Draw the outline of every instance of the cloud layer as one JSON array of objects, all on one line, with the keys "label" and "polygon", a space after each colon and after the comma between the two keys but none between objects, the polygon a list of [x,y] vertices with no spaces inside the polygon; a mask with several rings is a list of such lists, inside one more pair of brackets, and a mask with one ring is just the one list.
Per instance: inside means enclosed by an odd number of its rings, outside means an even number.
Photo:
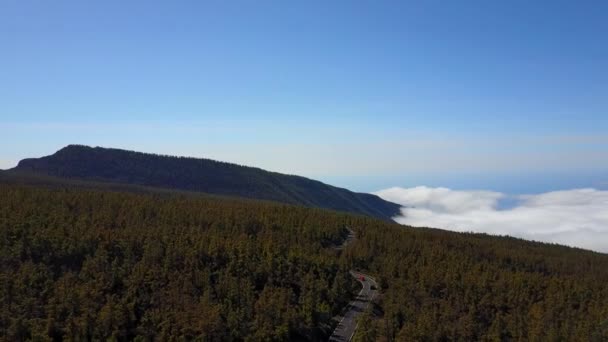
[{"label": "cloud layer", "polygon": [[[457,231],[485,232],[490,234],[514,236],[532,240],[556,243],[604,252],[608,252],[608,192],[589,188],[550,192],[532,195],[508,196],[500,192],[488,191],[458,191],[445,188],[432,188],[421,186],[412,188],[393,187],[375,193],[385,199],[402,205],[401,216],[394,218],[397,222],[413,226],[434,227]],[[512,202],[509,208],[501,208],[502,202]]]}]

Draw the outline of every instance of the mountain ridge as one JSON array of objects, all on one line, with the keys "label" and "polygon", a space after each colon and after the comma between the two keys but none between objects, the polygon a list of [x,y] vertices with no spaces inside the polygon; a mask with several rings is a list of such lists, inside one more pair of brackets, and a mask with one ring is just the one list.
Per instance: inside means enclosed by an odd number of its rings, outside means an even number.
[{"label": "mountain ridge", "polygon": [[38,158],[27,158],[20,161],[16,167],[7,171],[14,173],[31,173],[68,179],[127,184],[200,192],[210,194],[276,201],[284,203],[316,207],[366,215],[389,220],[398,214],[400,206],[371,194],[354,192],[300,176],[267,171],[260,168],[241,165],[203,158],[181,157],[138,152],[114,148],[95,147],[71,144],[50,155]]}]

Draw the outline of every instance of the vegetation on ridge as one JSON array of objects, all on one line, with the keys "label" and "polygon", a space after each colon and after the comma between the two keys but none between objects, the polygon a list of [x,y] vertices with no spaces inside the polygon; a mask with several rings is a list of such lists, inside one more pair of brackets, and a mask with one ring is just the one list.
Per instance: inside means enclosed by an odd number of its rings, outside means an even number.
[{"label": "vegetation on ridge", "polygon": [[[332,317],[348,300],[354,285],[347,271],[352,268],[364,269],[376,276],[381,287],[375,319],[365,321],[365,339],[390,341],[475,340],[606,340],[608,336],[608,256],[587,251],[514,239],[427,229],[413,229],[375,219],[308,208],[253,201],[140,194],[68,188],[48,189],[1,183],[0,194],[0,340],[132,339],[143,340],[285,340],[290,339],[321,340],[326,338]],[[356,231],[358,238],[339,254],[332,247],[347,235],[346,225]]]},{"label": "vegetation on ridge", "polygon": [[166,156],[115,149],[70,145],[47,157],[22,160],[11,172],[26,172],[65,178],[130,184],[202,192],[212,194],[277,201],[283,203],[317,207],[362,214],[389,220],[399,212],[399,205],[385,201],[374,195],[354,192],[302,177],[271,172],[260,169],[206,159]]}]

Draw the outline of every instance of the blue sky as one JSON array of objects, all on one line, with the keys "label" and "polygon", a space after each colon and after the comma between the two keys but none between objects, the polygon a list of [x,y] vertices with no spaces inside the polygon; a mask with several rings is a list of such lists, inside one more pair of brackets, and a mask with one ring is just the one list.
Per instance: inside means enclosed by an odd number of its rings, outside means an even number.
[{"label": "blue sky", "polygon": [[608,188],[608,21],[608,1],[392,1],[308,1],[304,2],[268,1],[102,1],[98,2],[9,0],[0,2],[0,168],[11,168],[21,158],[50,154],[70,142],[218,159],[313,177],[357,190],[372,191],[392,186],[422,185],[488,189],[511,193],[527,193],[578,187]]}]

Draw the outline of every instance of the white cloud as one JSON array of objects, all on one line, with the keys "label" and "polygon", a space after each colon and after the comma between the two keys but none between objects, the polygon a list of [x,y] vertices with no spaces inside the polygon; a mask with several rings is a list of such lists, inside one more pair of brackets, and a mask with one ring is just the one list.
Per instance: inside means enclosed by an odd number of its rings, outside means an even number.
[{"label": "white cloud", "polygon": [[[397,222],[408,225],[440,228],[457,231],[469,231],[514,236],[532,240],[556,243],[599,251],[608,252],[608,192],[589,188],[550,192],[532,195],[508,196],[500,192],[488,191],[458,191],[445,188],[432,188],[421,186],[412,188],[389,188],[375,193],[385,199],[402,205],[401,216],[394,218]],[[500,199],[512,199],[516,205],[507,209],[499,209]]]}]

